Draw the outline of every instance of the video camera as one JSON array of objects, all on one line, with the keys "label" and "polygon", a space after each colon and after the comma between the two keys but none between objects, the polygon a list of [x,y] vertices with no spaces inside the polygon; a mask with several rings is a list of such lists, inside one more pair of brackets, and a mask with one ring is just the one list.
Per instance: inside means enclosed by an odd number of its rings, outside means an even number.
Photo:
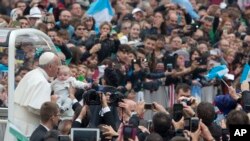
[{"label": "video camera", "polygon": [[[84,93],[83,96],[84,103],[88,105],[101,105],[101,97],[102,96],[106,95],[104,94],[110,93],[110,102],[108,103],[109,105],[118,106],[118,103],[123,101],[121,100],[125,98],[126,97],[115,88],[110,86],[105,86],[103,87],[101,86],[98,91],[97,91],[93,89],[91,89]],[[101,94],[101,96],[99,95]]]}]

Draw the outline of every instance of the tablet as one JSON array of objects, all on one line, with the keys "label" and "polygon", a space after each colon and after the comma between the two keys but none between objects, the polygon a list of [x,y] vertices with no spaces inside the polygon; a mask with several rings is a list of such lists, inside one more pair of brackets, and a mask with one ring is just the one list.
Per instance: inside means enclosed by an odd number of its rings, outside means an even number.
[{"label": "tablet", "polygon": [[71,137],[72,141],[99,141],[100,134],[100,130],[97,128],[71,128]]}]

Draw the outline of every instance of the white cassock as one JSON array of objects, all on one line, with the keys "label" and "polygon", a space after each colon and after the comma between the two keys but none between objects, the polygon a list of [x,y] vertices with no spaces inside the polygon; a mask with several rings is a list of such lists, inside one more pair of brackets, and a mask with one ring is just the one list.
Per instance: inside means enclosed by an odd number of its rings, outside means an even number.
[{"label": "white cassock", "polygon": [[25,134],[26,136],[30,136],[35,129],[40,123],[40,108],[43,103],[51,100],[51,86],[49,82],[48,81],[49,77],[46,72],[42,69],[41,68],[37,68],[27,73],[19,83],[15,91],[14,96],[14,121],[12,121],[14,125],[21,130],[21,132]]}]

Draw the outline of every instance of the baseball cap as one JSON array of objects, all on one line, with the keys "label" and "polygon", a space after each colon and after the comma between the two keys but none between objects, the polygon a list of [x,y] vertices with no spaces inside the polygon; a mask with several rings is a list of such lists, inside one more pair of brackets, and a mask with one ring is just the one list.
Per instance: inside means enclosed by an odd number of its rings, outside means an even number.
[{"label": "baseball cap", "polygon": [[134,14],[138,12],[140,12],[144,13],[144,11],[143,10],[139,8],[135,8],[134,10],[133,8],[132,14]]}]

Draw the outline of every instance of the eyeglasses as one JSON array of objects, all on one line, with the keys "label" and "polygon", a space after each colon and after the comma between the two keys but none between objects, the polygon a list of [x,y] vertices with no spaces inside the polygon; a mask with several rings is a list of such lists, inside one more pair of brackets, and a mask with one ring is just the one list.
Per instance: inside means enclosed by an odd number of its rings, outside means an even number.
[{"label": "eyeglasses", "polygon": [[126,30],[130,28],[131,27],[123,27],[122,29]]},{"label": "eyeglasses", "polygon": [[86,28],[77,28],[77,30],[86,30]]}]

